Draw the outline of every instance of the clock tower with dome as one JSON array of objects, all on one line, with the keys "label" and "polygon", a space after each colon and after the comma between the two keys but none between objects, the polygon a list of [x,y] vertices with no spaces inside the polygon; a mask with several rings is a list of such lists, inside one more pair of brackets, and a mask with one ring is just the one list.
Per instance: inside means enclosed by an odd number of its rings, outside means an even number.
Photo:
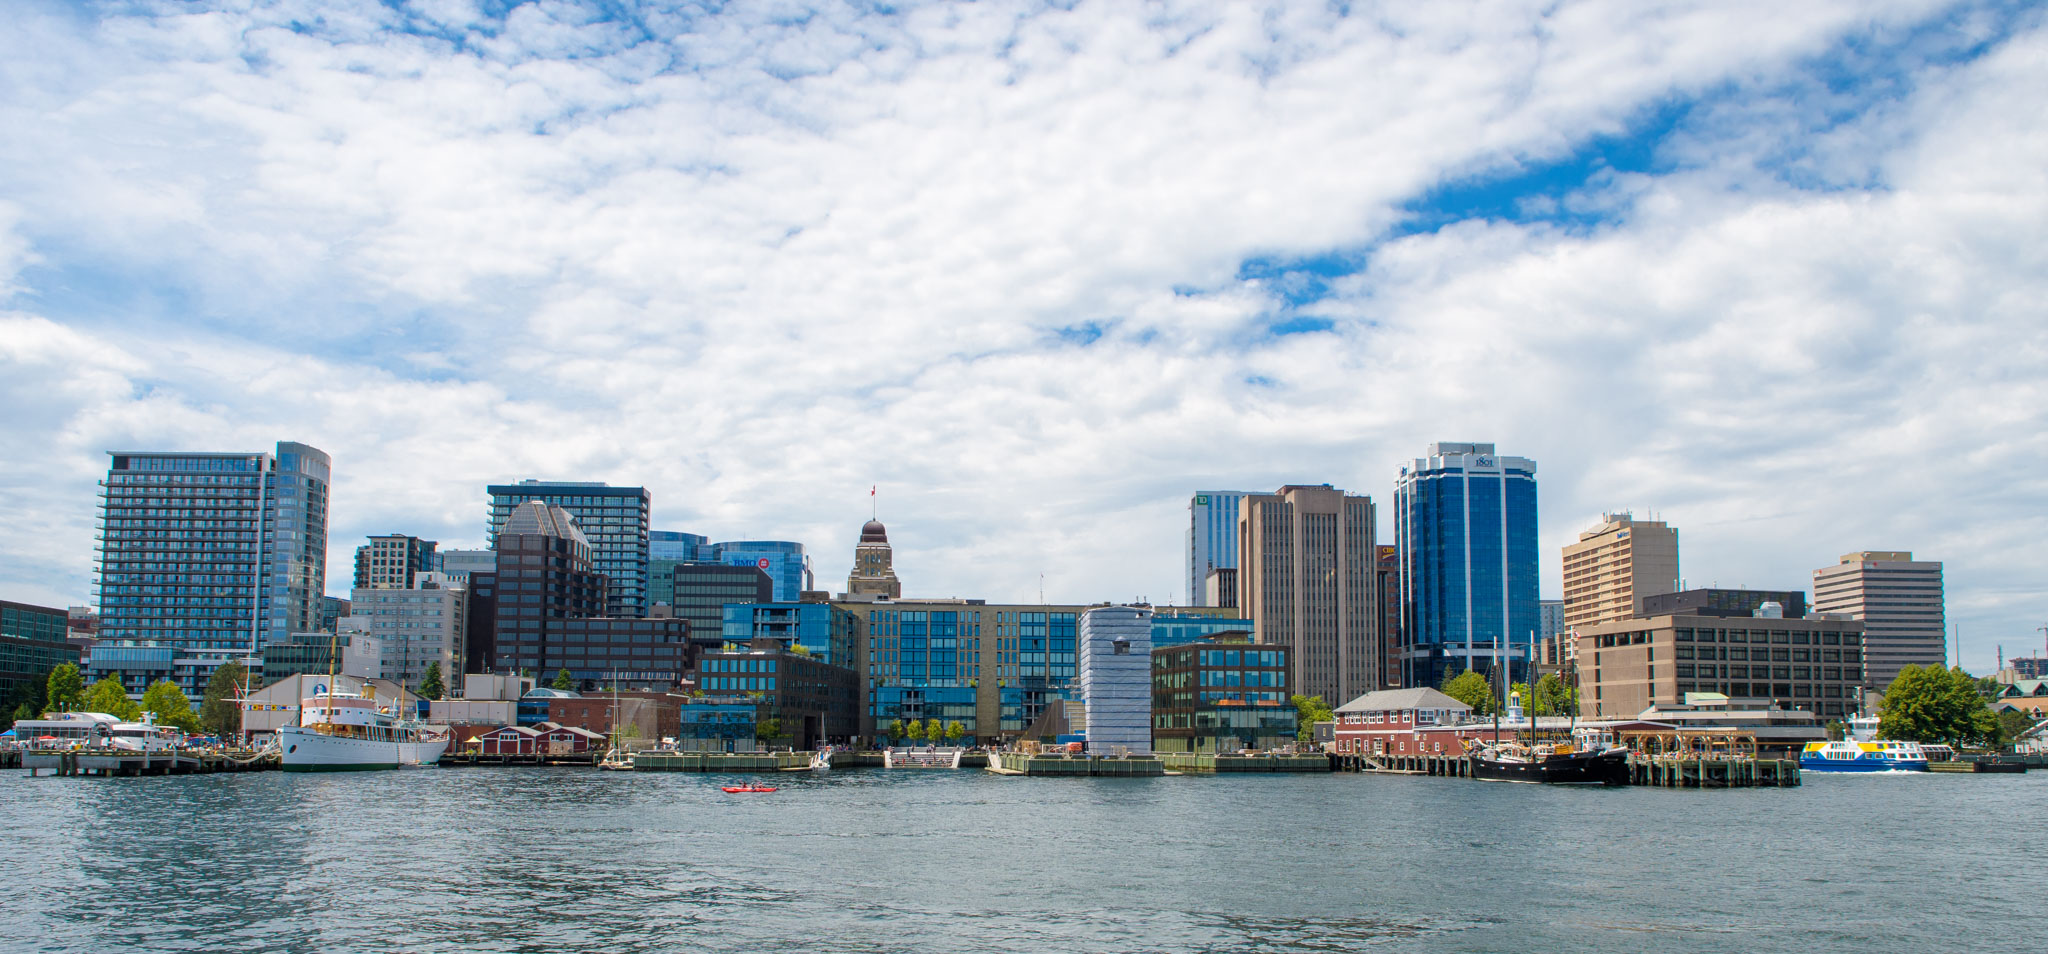
[{"label": "clock tower with dome", "polygon": [[855,552],[855,565],[848,579],[848,594],[854,596],[870,595],[890,599],[901,598],[901,585],[893,569],[892,552],[883,523],[873,519],[863,525]]}]

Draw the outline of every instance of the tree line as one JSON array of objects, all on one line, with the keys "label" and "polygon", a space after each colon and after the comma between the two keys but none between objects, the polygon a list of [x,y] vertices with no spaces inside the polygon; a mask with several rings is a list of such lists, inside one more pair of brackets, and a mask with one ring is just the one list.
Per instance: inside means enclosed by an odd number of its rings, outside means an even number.
[{"label": "tree line", "polygon": [[935,743],[942,741],[956,743],[966,735],[966,729],[963,723],[958,721],[942,722],[937,719],[906,721],[900,718],[891,721],[886,729],[890,739],[908,739],[914,742],[928,742]]}]

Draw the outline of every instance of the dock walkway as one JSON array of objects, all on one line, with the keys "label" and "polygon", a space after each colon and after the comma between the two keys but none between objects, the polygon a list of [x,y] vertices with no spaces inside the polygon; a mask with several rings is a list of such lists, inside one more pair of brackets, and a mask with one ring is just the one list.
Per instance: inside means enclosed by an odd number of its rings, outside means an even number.
[{"label": "dock walkway", "polygon": [[60,751],[29,751],[21,754],[21,763],[33,777],[47,773],[60,777],[117,777],[204,774],[274,770],[281,766],[274,753],[195,750],[163,750],[148,752],[114,749],[80,749]]},{"label": "dock walkway", "polygon": [[[1766,787],[1794,787],[1801,784],[1798,762],[1790,759],[1712,758],[1634,755],[1629,758],[1629,784],[1654,787],[1708,789]],[[1473,776],[1470,757],[1437,755],[1407,756],[1341,754],[1329,756],[1336,771],[1469,778]]]}]

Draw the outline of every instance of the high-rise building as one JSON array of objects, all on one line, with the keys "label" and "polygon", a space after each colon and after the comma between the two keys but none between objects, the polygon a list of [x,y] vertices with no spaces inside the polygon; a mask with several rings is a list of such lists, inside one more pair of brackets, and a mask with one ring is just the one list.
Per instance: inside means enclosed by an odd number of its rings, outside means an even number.
[{"label": "high-rise building", "polygon": [[1539,601],[1539,621],[1538,639],[1552,638],[1569,631],[1564,622],[1564,600],[1543,599]]},{"label": "high-rise building", "polygon": [[1166,608],[1155,611],[1151,618],[1151,644],[1154,649],[1184,645],[1202,640],[1232,638],[1249,641],[1255,628],[1251,620],[1240,618],[1226,612],[1191,612],[1191,610],[1208,610],[1221,608]]},{"label": "high-rise building", "polygon": [[722,634],[726,608],[730,605],[775,602],[773,581],[758,566],[659,560],[652,563],[652,592],[654,600],[654,616],[686,620],[689,624],[692,641],[700,645],[719,645],[724,641]]},{"label": "high-rise building", "polygon": [[1017,738],[1048,706],[1076,698],[1078,618],[1089,606],[1031,604],[992,605],[977,599],[895,601],[872,597],[832,603],[852,613],[857,621],[855,649],[861,674],[862,735],[873,736],[895,719],[961,721],[970,739],[984,743]]},{"label": "high-rise building", "polygon": [[676,562],[690,562],[711,559],[708,553],[709,539],[703,535],[682,532],[653,530],[649,534],[649,560],[666,560]]},{"label": "high-rise building", "polygon": [[465,671],[467,638],[467,585],[439,572],[423,571],[415,574],[413,588],[359,587],[352,593],[352,615],[381,646],[375,677],[417,689],[430,663],[439,663],[444,685],[456,685],[454,675]]},{"label": "high-rise building", "polygon": [[496,565],[496,555],[491,549],[475,550],[445,550],[436,552],[434,569],[457,581],[466,580],[472,573],[494,573]]},{"label": "high-rise building", "polygon": [[818,660],[852,669],[855,665],[858,621],[854,614],[844,608],[821,602],[764,602],[735,603],[724,607],[723,645],[748,646],[761,639],[774,640],[794,651],[798,649]]},{"label": "high-rise building", "polygon": [[1383,689],[1400,688],[1402,684],[1400,657],[1400,631],[1402,606],[1400,580],[1400,562],[1397,548],[1390,545],[1377,545],[1375,549],[1375,597],[1379,607],[1383,664],[1381,683]]},{"label": "high-rise building", "polygon": [[605,576],[593,569],[591,544],[567,509],[533,500],[513,507],[494,538],[498,561],[494,574],[472,574],[470,585],[494,607],[489,646],[493,666],[502,671],[525,671],[540,679],[566,669],[578,686],[614,682],[629,688],[669,688],[687,675],[694,657],[688,637],[688,624],[679,620],[604,616],[608,588]]},{"label": "high-rise building", "polygon": [[[752,540],[713,542],[703,535],[671,531],[651,531],[650,536],[650,574],[658,576],[661,564],[704,563],[757,567],[769,576],[774,586],[773,602],[796,602],[802,593],[814,587],[811,564],[803,544],[794,541]],[[651,584],[651,603],[669,602],[661,596],[662,584],[657,578]]]},{"label": "high-rise building", "polygon": [[[1237,529],[1243,499],[1248,493],[1240,491],[1199,491],[1192,496],[1189,506],[1190,519],[1187,540],[1187,604],[1193,606],[1221,605],[1211,597],[1211,573],[1234,570],[1238,567],[1238,546]],[[1216,589],[1216,598],[1235,599],[1236,589],[1234,574],[1223,574]]]},{"label": "high-rise building", "polygon": [[1600,524],[1580,533],[1578,541],[1563,547],[1563,626],[1568,629],[1635,618],[1642,597],[1677,592],[1679,572],[1678,531],[1661,521],[1638,521],[1627,513],[1604,514]]},{"label": "high-rise building", "polygon": [[1086,712],[1087,751],[1098,754],[1149,754],[1151,750],[1151,608],[1135,606],[1109,606],[1090,609],[1082,614],[1077,635],[1079,689]]},{"label": "high-rise building", "polygon": [[1239,535],[1239,611],[1254,622],[1257,643],[1290,646],[1291,682],[1299,693],[1320,697],[1335,705],[1381,687],[1385,667],[1381,625],[1382,606],[1374,585],[1377,560],[1374,505],[1369,497],[1349,494],[1328,485],[1288,485],[1271,494],[1251,494],[1243,497]]},{"label": "high-rise building", "polygon": [[316,632],[335,632],[338,621],[350,615],[352,608],[349,599],[323,595],[319,602],[320,608]]},{"label": "high-rise building", "polygon": [[0,600],[0,700],[12,699],[20,686],[45,683],[50,671],[61,664],[78,662],[79,652],[67,640],[68,617],[66,610]]},{"label": "high-rise building", "polygon": [[1905,665],[1945,665],[1947,661],[1942,562],[1916,560],[1906,551],[1861,551],[1845,554],[1837,565],[1814,570],[1813,611],[1823,614],[1844,614],[1865,623],[1865,687],[1882,693]]},{"label": "high-rise building", "polygon": [[608,578],[605,613],[612,616],[645,617],[649,609],[650,493],[643,487],[613,487],[601,482],[564,482],[524,480],[514,485],[490,485],[490,536],[493,543],[513,508],[532,499],[567,510],[587,537],[595,570]]},{"label": "high-rise building", "polygon": [[803,544],[791,541],[756,540],[718,542],[710,545],[710,561],[733,566],[753,566],[768,574],[773,583],[774,591],[773,599],[778,602],[792,602],[798,600],[803,592],[813,589],[811,567]]},{"label": "high-rise building", "polygon": [[317,628],[326,569],[330,457],[311,446],[281,441],[272,453],[111,452],[111,468],[103,484],[97,582],[100,596],[100,640],[86,666],[89,675],[147,670],[168,673],[189,696],[198,697],[215,668],[227,660],[254,656],[266,640]]},{"label": "high-rise building", "polygon": [[1527,458],[1498,456],[1492,443],[1432,443],[1426,456],[1403,466],[1396,486],[1396,542],[1402,567],[1401,667],[1404,687],[1435,687],[1458,670],[1491,670],[1495,657],[1506,656],[1518,681],[1526,677],[1525,662],[1540,626],[1536,464]]},{"label": "high-rise building", "polygon": [[892,599],[901,598],[901,584],[893,570],[893,556],[884,525],[877,520],[870,520],[863,525],[856,548],[854,566],[848,581],[848,594],[852,596],[869,595]]},{"label": "high-rise building", "polygon": [[409,589],[414,587],[417,574],[434,570],[436,542],[408,535],[396,533],[369,537],[369,543],[355,550],[355,569],[353,585],[354,589]]}]

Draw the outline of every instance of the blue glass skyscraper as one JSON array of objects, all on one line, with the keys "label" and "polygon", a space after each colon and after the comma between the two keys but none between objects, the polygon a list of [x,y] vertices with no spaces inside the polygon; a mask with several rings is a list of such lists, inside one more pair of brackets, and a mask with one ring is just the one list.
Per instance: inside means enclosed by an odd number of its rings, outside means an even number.
[{"label": "blue glass skyscraper", "polygon": [[1539,606],[1537,491],[1534,460],[1496,455],[1494,444],[1441,442],[1431,445],[1427,455],[1403,467],[1396,486],[1396,545],[1401,565],[1402,622],[1398,654],[1403,685],[1435,687],[1448,675],[1464,670],[1489,671],[1495,657],[1505,651],[1517,679],[1525,679],[1524,661],[1542,630]]},{"label": "blue glass skyscraper", "polygon": [[[1192,496],[1189,507],[1190,518],[1187,553],[1187,587],[1184,604],[1191,606],[1208,606],[1206,583],[1209,575],[1214,570],[1235,570],[1238,565],[1238,523],[1246,491],[1201,491]],[[1234,595],[1226,593],[1227,598],[1215,605],[1235,606]],[[1225,581],[1226,587],[1235,589],[1234,577]]]},{"label": "blue glass skyscraper", "polygon": [[709,545],[708,561],[737,566],[754,566],[767,573],[774,583],[774,599],[778,602],[793,602],[799,599],[803,591],[812,589],[811,568],[803,545],[797,542],[757,540],[720,542]]},{"label": "blue glass skyscraper", "polygon": [[732,566],[748,566],[758,568],[770,577],[774,588],[773,600],[777,602],[794,602],[800,600],[802,592],[813,589],[812,569],[803,544],[791,541],[763,540],[712,542],[704,535],[672,531],[652,531],[649,535],[649,556],[654,563],[714,563]]},{"label": "blue glass skyscraper", "polygon": [[146,679],[170,677],[195,698],[221,662],[256,654],[266,642],[318,627],[326,567],[330,457],[304,444],[280,442],[273,453],[114,452],[102,494],[99,558],[100,639],[86,665],[91,676],[120,671],[132,692]]},{"label": "blue glass skyscraper", "polygon": [[649,560],[664,560],[678,562],[695,562],[709,559],[707,552],[709,538],[703,535],[683,532],[654,530],[649,533]]}]

